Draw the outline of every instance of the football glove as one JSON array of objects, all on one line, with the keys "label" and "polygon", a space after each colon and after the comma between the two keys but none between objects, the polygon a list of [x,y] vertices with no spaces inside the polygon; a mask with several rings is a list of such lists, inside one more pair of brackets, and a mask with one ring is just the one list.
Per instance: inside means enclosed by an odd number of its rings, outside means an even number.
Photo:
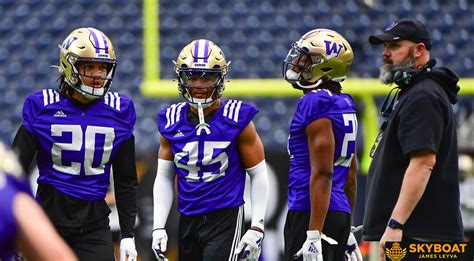
[{"label": "football glove", "polygon": [[348,238],[345,254],[346,258],[346,260],[351,261],[361,261],[363,260],[361,252],[358,246],[358,244],[356,239],[353,233],[358,231],[362,229],[363,225],[361,225],[357,227],[352,226],[350,234]]},{"label": "football glove", "polygon": [[135,261],[137,257],[137,251],[136,251],[134,238],[123,238],[120,242],[120,261],[123,261],[127,260],[126,257],[128,257],[128,260],[129,261]]},{"label": "football glove", "polygon": [[337,245],[337,241],[321,233],[317,230],[307,231],[307,238],[302,247],[294,256],[295,259],[299,258],[302,254],[304,261],[323,261],[321,239],[326,241],[332,245]]},{"label": "football glove", "polygon": [[244,235],[241,239],[235,251],[235,255],[239,255],[238,259],[241,260],[258,261],[260,255],[262,243],[264,237],[264,233],[253,229],[249,229]]},{"label": "football glove", "polygon": [[152,234],[152,248],[158,261],[166,261],[168,260],[164,255],[165,250],[166,252],[167,247],[167,243],[168,237],[165,229],[155,229]]}]

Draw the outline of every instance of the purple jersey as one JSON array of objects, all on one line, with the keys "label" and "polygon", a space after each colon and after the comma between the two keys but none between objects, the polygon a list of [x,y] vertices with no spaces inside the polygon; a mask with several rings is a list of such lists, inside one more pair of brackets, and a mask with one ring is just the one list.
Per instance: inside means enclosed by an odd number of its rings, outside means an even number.
[{"label": "purple jersey", "polygon": [[14,245],[17,232],[17,226],[13,211],[13,204],[15,196],[20,192],[24,192],[31,195],[28,185],[28,182],[19,180],[12,176],[4,173],[0,171],[0,204],[1,208],[0,213],[0,260],[10,260],[9,258],[13,256],[16,250]]},{"label": "purple jersey", "polygon": [[231,100],[222,102],[221,106],[215,111],[212,119],[208,121],[210,134],[203,130],[199,132],[195,125],[191,124],[186,117],[186,113],[190,105],[183,102],[166,107],[161,110],[158,117],[158,127],[161,135],[170,142],[174,156],[175,168],[178,179],[178,211],[184,215],[204,214],[227,208],[235,207],[244,204],[243,196],[246,172],[240,162],[237,139],[241,132],[251,121],[258,109],[252,105],[241,101]]},{"label": "purple jersey", "polygon": [[70,196],[87,201],[93,201],[103,199],[108,189],[111,164],[121,145],[132,136],[136,116],[133,102],[127,97],[114,92],[108,92],[103,99],[94,104],[83,106],[75,105],[52,89],[46,89],[29,95],[24,103],[23,112],[23,124],[36,138],[39,144],[37,159],[39,174],[38,183],[51,185],[56,189]]},{"label": "purple jersey", "polygon": [[347,179],[350,165],[355,152],[355,142],[357,131],[357,121],[355,112],[355,108],[352,97],[346,94],[336,95],[325,89],[319,89],[306,94],[300,99],[293,117],[290,128],[290,134],[288,142],[288,148],[290,156],[290,165],[288,185],[288,208],[291,210],[300,210],[311,211],[309,185],[311,170],[308,146],[308,140],[306,134],[306,127],[315,120],[322,118],[327,118],[331,120],[335,141],[334,167],[333,171],[332,186],[329,210],[351,213],[351,211],[348,199],[343,189]]}]

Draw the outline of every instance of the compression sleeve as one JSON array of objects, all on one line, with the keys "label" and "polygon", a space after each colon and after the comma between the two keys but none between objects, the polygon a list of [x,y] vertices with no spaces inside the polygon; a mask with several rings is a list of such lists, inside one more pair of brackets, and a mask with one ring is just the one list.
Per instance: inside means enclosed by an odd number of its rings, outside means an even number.
[{"label": "compression sleeve", "polygon": [[174,179],[175,173],[174,162],[169,160],[158,159],[158,164],[156,176],[153,189],[154,211],[154,216],[153,229],[160,229],[164,228],[172,205],[173,199],[173,191]]},{"label": "compression sleeve", "polygon": [[12,147],[14,151],[18,156],[19,161],[25,173],[29,173],[29,170],[34,157],[38,149],[38,143],[37,139],[33,135],[24,125],[21,125],[17,132],[13,142]]},{"label": "compression sleeve", "polygon": [[266,208],[267,204],[268,194],[268,181],[266,164],[265,159],[259,163],[251,168],[247,168],[246,170],[250,178],[250,182],[251,212],[251,226],[254,226],[264,230],[264,221]]},{"label": "compression sleeve", "polygon": [[121,230],[122,238],[127,237],[134,237],[134,228],[137,212],[137,208],[138,186],[136,169],[134,136],[132,135],[129,139],[124,142],[113,162],[113,173],[116,202]]}]

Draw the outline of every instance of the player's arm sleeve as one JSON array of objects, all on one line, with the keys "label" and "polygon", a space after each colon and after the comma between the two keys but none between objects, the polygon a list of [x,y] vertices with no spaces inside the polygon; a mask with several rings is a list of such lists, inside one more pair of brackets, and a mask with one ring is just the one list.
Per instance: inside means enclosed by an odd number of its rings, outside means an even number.
[{"label": "player's arm sleeve", "polygon": [[25,173],[28,173],[30,167],[34,157],[38,148],[38,142],[35,136],[23,125],[21,125],[16,134],[13,142],[12,147],[15,152],[18,156],[19,161]]},{"label": "player's arm sleeve", "polygon": [[113,162],[114,180],[114,185],[117,209],[118,209],[119,219],[121,230],[122,238],[127,237],[134,237],[134,228],[137,212],[137,203],[138,185],[136,169],[134,136],[133,135],[127,140],[126,140],[120,148]]},{"label": "player's arm sleeve", "polygon": [[153,190],[154,214],[153,229],[164,229],[172,204],[173,200],[173,194],[175,171],[175,167],[174,162],[170,160],[158,159],[158,165]]},{"label": "player's arm sleeve", "polygon": [[268,197],[268,181],[266,163],[264,159],[263,161],[254,166],[246,169],[251,181],[250,187],[251,205],[251,227],[259,227],[263,232],[264,228],[264,221],[267,203]]}]

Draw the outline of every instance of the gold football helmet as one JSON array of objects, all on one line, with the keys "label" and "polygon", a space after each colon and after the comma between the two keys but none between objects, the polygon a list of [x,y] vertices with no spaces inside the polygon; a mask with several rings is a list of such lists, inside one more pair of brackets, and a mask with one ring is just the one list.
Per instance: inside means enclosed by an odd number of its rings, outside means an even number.
[{"label": "gold football helmet", "polygon": [[[199,102],[204,107],[210,106],[211,104],[222,96],[224,89],[224,78],[228,71],[228,64],[221,48],[211,41],[204,39],[199,39],[191,42],[182,49],[175,63],[175,71],[178,77],[178,89],[180,96],[187,100],[192,106],[196,106]],[[212,82],[212,86],[200,87],[191,87],[188,82],[196,77],[200,77],[208,82]],[[207,88],[207,93],[206,98],[195,98],[192,94],[192,88]]]},{"label": "gold football helmet", "polygon": [[[112,82],[115,71],[116,63],[116,59],[114,49],[111,41],[104,33],[92,27],[86,28],[79,28],[71,32],[59,47],[60,49],[60,61],[59,70],[65,81],[68,85],[89,99],[95,99],[102,98],[109,89]],[[107,67],[107,78],[93,77],[94,81],[103,81],[102,88],[96,88],[84,84],[82,79],[85,75],[78,70],[78,64],[88,62],[96,62],[105,63]]]},{"label": "gold football helmet", "polygon": [[326,29],[315,29],[305,34],[297,42],[293,43],[283,63],[283,77],[297,89],[309,89],[314,88],[327,81],[342,82],[347,76],[350,65],[354,57],[352,49],[349,43],[338,33],[332,30]]}]

